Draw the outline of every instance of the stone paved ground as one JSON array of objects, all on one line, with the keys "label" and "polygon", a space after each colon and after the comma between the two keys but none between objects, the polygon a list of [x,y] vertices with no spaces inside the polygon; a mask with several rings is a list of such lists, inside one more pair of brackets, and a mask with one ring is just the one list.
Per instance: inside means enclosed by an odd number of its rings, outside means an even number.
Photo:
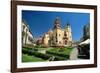
[{"label": "stone paved ground", "polygon": [[78,58],[78,49],[76,48],[74,48],[71,53],[70,56],[70,60],[77,60]]}]

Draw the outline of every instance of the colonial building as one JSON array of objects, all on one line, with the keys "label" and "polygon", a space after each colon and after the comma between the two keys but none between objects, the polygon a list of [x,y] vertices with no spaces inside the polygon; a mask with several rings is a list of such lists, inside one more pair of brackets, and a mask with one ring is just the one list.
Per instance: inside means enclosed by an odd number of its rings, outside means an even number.
[{"label": "colonial building", "polygon": [[26,44],[32,45],[33,43],[33,36],[31,32],[29,27],[25,21],[23,21],[22,24],[22,44],[24,45],[28,45]]},{"label": "colonial building", "polygon": [[54,22],[54,28],[53,29],[48,31],[49,32],[45,33],[42,40],[43,40],[43,45],[46,46],[67,46],[72,44],[72,34],[71,27],[69,23],[67,23],[66,27],[63,29],[62,29],[60,24],[61,22],[59,17],[57,17]]}]

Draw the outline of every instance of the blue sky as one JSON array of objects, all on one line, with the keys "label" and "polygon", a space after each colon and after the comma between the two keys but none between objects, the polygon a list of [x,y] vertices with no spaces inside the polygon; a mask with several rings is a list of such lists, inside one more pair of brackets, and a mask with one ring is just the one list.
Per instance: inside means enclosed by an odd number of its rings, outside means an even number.
[{"label": "blue sky", "polygon": [[88,13],[82,13],[68,12],[55,12],[41,11],[35,11],[23,10],[22,13],[22,19],[26,21],[29,26],[32,33],[34,37],[39,37],[43,35],[44,33],[48,32],[49,29],[53,29],[54,25],[54,20],[55,22],[56,17],[59,17],[61,21],[61,24],[60,24],[63,29],[67,24],[68,23],[69,23],[72,29],[72,36],[74,41],[80,40],[81,36],[82,38],[83,32],[83,26],[89,23],[90,21],[90,14]]}]

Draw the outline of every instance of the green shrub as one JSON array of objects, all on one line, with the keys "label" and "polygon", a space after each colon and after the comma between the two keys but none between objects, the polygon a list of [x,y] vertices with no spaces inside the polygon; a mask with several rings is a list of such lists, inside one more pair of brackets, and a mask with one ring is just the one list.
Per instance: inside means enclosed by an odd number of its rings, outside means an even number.
[{"label": "green shrub", "polygon": [[27,54],[28,52],[28,50],[26,49],[22,49],[22,53]]},{"label": "green shrub", "polygon": [[70,58],[68,57],[70,56],[63,53],[55,52],[50,51],[46,51],[47,54],[50,54],[62,57]]},{"label": "green shrub", "polygon": [[38,51],[38,49],[36,48],[34,48],[34,51]]},{"label": "green shrub", "polygon": [[47,51],[46,52],[47,54],[51,54],[55,56],[66,57],[64,58],[69,58],[69,56],[73,48],[71,47],[66,47],[64,48],[54,48]]},{"label": "green shrub", "polygon": [[27,47],[23,47],[23,49],[32,50],[32,48]]},{"label": "green shrub", "polygon": [[33,55],[37,57],[38,57],[42,58],[46,60],[50,58],[51,56],[46,54],[40,53],[35,51],[24,49],[22,51],[24,54]]},{"label": "green shrub", "polygon": [[58,48],[54,49],[51,49],[45,52],[47,53],[45,54],[38,52],[37,53],[38,49],[37,48],[32,50],[33,49],[23,48],[22,52],[25,54],[31,55],[32,57],[32,55],[43,59],[46,60],[50,59],[49,58],[54,56],[54,61],[65,60],[69,59],[70,51],[71,53],[72,48],[66,48],[68,49],[64,48],[62,49]]}]

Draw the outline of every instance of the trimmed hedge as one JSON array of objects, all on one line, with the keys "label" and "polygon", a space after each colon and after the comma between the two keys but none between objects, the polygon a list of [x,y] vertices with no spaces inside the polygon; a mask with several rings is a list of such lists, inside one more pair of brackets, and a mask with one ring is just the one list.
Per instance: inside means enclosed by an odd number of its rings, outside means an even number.
[{"label": "trimmed hedge", "polygon": [[45,60],[47,60],[52,57],[54,56],[54,58],[55,56],[54,61],[64,60],[67,60],[69,58],[65,57],[67,58],[63,57],[59,56],[60,55],[49,54],[45,54],[34,51],[30,50],[24,48],[23,50],[22,48],[22,51],[24,54],[33,55],[37,57],[41,58]]},{"label": "trimmed hedge", "polygon": [[32,48],[27,47],[23,47],[23,49],[32,50]]},{"label": "trimmed hedge", "polygon": [[69,59],[70,55],[71,52],[73,48],[69,47],[67,48],[61,48],[63,49],[57,48],[51,49],[45,52],[48,54],[51,54],[55,56],[58,56],[63,57]]},{"label": "trimmed hedge", "polygon": [[25,49],[22,50],[22,51],[24,54],[33,55],[37,57],[38,57],[42,58],[46,60],[50,58],[52,56],[49,55],[37,52]]},{"label": "trimmed hedge", "polygon": [[28,53],[28,49],[22,49],[22,53],[27,54]]},{"label": "trimmed hedge", "polygon": [[69,58],[69,55],[68,55],[61,53],[58,52],[46,51],[47,54],[50,54],[62,57]]}]

